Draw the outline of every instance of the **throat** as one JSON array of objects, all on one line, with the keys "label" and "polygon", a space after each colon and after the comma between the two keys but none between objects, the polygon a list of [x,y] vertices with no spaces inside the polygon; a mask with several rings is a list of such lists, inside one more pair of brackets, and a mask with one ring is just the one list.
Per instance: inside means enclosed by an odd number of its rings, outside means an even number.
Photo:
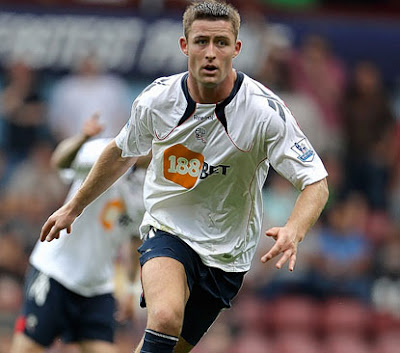
[{"label": "throat", "polygon": [[190,95],[195,102],[202,104],[216,104],[226,99],[230,94],[234,86],[236,78],[236,72],[232,72],[235,74],[229,76],[222,82],[218,84],[214,84],[207,86],[206,84],[202,84],[198,82],[189,74],[187,84]]}]

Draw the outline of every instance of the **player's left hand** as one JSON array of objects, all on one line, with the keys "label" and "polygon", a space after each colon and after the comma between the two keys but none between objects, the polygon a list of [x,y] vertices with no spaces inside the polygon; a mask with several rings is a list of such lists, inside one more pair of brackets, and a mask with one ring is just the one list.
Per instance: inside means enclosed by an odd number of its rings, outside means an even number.
[{"label": "player's left hand", "polygon": [[289,262],[288,269],[289,267],[289,271],[293,271],[296,262],[296,258],[299,239],[296,232],[291,229],[287,227],[274,227],[266,230],[266,236],[269,236],[275,239],[275,243],[273,247],[265,255],[261,257],[261,262],[265,263],[275,257],[282,253],[282,256],[276,264],[276,268],[279,269],[287,262]]}]

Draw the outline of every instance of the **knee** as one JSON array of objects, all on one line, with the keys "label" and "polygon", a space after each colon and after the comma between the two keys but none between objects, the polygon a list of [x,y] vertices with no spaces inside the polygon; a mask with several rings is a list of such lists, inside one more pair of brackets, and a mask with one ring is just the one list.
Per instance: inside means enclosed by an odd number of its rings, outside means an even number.
[{"label": "knee", "polygon": [[157,308],[150,313],[149,314],[149,323],[154,330],[164,333],[176,336],[179,336],[182,327],[183,319],[183,308],[182,310],[165,306],[163,307]]}]

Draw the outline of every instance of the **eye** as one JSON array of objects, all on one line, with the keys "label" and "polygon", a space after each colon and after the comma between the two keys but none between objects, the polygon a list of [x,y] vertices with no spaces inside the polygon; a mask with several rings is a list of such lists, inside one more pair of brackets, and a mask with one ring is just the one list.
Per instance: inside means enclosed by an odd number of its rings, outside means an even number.
[{"label": "eye", "polygon": [[225,40],[218,40],[217,43],[218,46],[226,46],[227,44]]},{"label": "eye", "polygon": [[204,39],[196,39],[195,42],[196,44],[200,45],[204,45],[208,42]]}]

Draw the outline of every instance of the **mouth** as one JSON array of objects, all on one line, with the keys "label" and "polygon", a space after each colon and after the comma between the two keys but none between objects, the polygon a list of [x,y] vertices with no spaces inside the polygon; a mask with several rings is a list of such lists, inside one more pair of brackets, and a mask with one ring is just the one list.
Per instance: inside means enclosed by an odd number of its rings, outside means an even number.
[{"label": "mouth", "polygon": [[207,65],[203,67],[203,71],[207,72],[205,73],[214,74],[216,72],[218,68],[214,65]]}]

